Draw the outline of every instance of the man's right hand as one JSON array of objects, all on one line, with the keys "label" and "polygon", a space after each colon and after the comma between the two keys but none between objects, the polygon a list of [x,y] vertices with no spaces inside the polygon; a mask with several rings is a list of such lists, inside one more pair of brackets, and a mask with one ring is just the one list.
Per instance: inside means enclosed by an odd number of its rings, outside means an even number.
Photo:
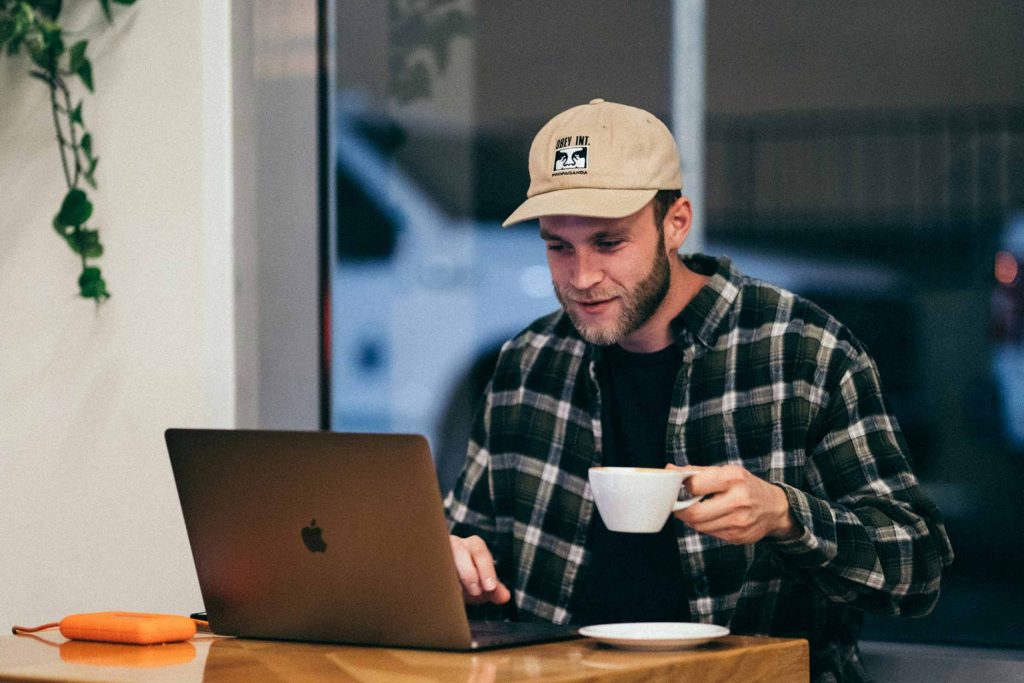
[{"label": "man's right hand", "polygon": [[475,605],[487,603],[504,604],[510,600],[511,594],[508,588],[498,580],[493,559],[483,539],[478,536],[463,538],[452,535],[450,540],[455,563],[462,587],[463,597],[466,604]]}]

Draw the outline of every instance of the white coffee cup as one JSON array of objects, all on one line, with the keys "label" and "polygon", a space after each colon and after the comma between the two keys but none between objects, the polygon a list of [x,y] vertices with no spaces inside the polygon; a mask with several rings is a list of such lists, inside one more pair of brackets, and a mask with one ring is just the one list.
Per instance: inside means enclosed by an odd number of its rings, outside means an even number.
[{"label": "white coffee cup", "polygon": [[618,532],[637,533],[656,533],[660,531],[671,513],[685,509],[699,501],[702,497],[688,497],[680,500],[679,495],[687,493],[682,483],[694,474],[696,470],[620,467],[590,467],[589,480],[593,495],[602,519],[609,530]]}]

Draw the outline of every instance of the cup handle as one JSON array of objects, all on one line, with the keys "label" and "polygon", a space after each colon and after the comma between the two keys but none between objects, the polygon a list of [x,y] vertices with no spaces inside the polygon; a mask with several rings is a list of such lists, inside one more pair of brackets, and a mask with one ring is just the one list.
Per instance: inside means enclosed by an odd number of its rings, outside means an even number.
[{"label": "cup handle", "polygon": [[[672,508],[672,512],[684,510],[696,503],[703,501],[708,496],[701,496],[699,497],[691,497],[684,500],[679,500],[674,503]],[[696,473],[695,471],[685,471],[683,478],[683,482]]]}]

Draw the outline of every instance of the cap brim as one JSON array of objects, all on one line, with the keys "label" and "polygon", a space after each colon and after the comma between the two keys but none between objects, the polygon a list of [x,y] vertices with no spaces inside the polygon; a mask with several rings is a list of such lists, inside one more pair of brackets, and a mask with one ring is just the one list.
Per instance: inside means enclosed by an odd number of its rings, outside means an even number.
[{"label": "cap brim", "polygon": [[573,188],[553,191],[531,197],[524,202],[502,223],[502,227],[544,216],[557,215],[568,215],[601,218],[619,218],[635,213],[654,198],[658,189],[644,189],[638,190],[620,189]]}]

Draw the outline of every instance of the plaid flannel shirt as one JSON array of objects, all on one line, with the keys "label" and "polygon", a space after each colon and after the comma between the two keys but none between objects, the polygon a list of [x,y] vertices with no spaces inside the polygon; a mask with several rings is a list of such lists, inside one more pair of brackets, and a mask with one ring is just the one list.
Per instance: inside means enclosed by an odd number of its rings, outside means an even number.
[{"label": "plaid flannel shirt", "polygon": [[[862,610],[911,616],[928,614],[937,600],[942,566],[952,561],[952,551],[936,507],[923,495],[911,469],[901,431],[885,405],[876,367],[859,341],[833,317],[799,296],[740,274],[728,260],[696,255],[684,259],[689,267],[712,277],[671,325],[684,357],[675,385],[666,434],[667,458],[679,466],[736,464],[783,488],[803,535],[793,540],[732,545],[674,521],[692,620],[729,626],[734,633],[800,637],[810,641],[812,677],[819,680],[858,680],[864,676],[856,651]],[[482,536],[494,556],[501,580],[512,589],[516,619],[570,623],[573,599],[588,569],[587,537],[595,509],[587,469],[602,462],[600,398],[596,374],[601,348],[584,342],[563,311],[542,318],[504,345],[473,428],[465,467],[446,504],[452,534]]]}]

